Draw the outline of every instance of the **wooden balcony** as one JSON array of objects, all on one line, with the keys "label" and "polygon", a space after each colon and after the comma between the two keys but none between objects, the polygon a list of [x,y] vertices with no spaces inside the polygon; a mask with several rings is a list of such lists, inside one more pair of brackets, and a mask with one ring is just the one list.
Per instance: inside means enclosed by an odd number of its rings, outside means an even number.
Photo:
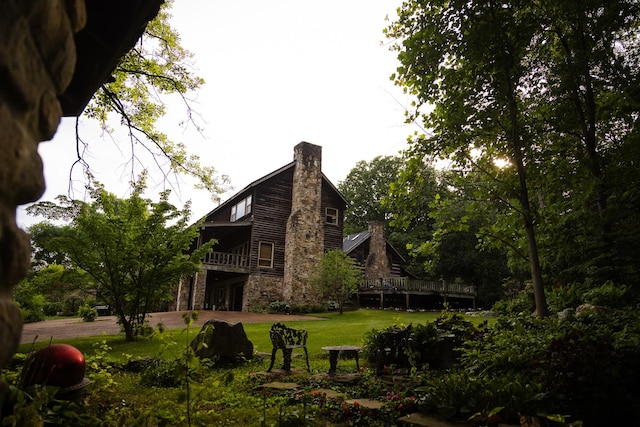
[{"label": "wooden balcony", "polygon": [[431,294],[447,296],[452,296],[464,298],[474,298],[477,294],[475,287],[476,286],[456,283],[448,283],[444,281],[431,281],[416,279],[405,277],[390,277],[392,278],[372,279],[365,279],[359,287],[358,291],[360,294],[375,293],[381,293],[385,294],[396,293],[400,293],[421,294],[426,295]]},{"label": "wooden balcony", "polygon": [[205,257],[203,261],[203,268],[207,270],[211,270],[242,273],[249,273],[249,256],[223,252],[210,252]]}]

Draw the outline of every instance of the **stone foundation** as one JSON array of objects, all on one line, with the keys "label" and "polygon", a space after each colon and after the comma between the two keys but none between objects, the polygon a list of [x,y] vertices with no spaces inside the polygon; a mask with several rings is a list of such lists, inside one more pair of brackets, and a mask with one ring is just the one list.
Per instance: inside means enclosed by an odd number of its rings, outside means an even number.
[{"label": "stone foundation", "polygon": [[250,276],[244,288],[243,296],[243,311],[252,311],[252,308],[259,307],[274,301],[283,301],[284,297],[283,293],[284,281],[282,277],[266,276]]}]

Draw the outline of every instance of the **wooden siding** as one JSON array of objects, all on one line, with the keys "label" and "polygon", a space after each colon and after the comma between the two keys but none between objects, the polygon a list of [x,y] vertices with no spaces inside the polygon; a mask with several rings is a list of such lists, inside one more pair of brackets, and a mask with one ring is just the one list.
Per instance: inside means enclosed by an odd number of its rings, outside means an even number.
[{"label": "wooden siding", "polygon": [[[209,214],[205,222],[220,225],[205,229],[202,233],[203,242],[216,237],[220,242],[212,248],[217,252],[229,252],[235,247],[245,242],[249,243],[248,258],[248,265],[241,267],[253,274],[282,277],[284,273],[284,252],[287,220],[291,212],[291,205],[294,168],[289,168],[230,199],[223,208]],[[342,235],[345,204],[344,200],[323,178],[321,202],[321,214],[324,221],[326,207],[338,209],[338,225],[324,224],[324,244],[325,250],[342,248]],[[252,213],[240,219],[236,223],[249,222],[250,226],[233,229],[220,224],[230,223],[231,206],[250,195],[252,196]],[[274,243],[274,257],[273,268],[258,267],[258,248],[260,242]],[[226,262],[217,267],[210,267],[211,270],[219,269],[225,271]]]},{"label": "wooden siding", "polygon": [[326,208],[336,208],[338,211],[338,225],[324,224],[324,247],[325,251],[333,249],[342,249],[343,233],[343,225],[344,211],[346,207],[343,199],[323,180],[322,186],[321,209],[321,214],[324,222]]},{"label": "wooden siding", "polygon": [[[264,275],[284,276],[284,251],[287,220],[291,212],[292,186],[293,180],[293,167],[260,184],[255,190],[253,197],[253,230],[250,251],[251,264],[250,268],[252,273]],[[257,267],[258,246],[260,241],[274,243],[274,259],[273,268]]]}]

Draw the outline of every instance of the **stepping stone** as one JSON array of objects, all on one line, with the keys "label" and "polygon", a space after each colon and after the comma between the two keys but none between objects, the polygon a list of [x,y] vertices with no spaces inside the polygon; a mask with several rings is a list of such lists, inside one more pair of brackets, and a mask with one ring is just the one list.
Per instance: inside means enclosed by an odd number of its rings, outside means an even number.
[{"label": "stepping stone", "polygon": [[328,377],[328,380],[336,383],[347,384],[354,383],[360,380],[361,376],[360,374],[355,373],[352,373],[348,374],[339,374],[331,376]]},{"label": "stepping stone", "polygon": [[383,402],[371,399],[364,398],[362,399],[353,399],[347,400],[344,402],[350,405],[357,405],[364,408],[374,410],[378,410],[383,406]]},{"label": "stepping stone", "polygon": [[466,427],[470,424],[464,424],[447,422],[424,414],[417,412],[400,417],[397,421],[400,423],[418,426],[427,427]]}]

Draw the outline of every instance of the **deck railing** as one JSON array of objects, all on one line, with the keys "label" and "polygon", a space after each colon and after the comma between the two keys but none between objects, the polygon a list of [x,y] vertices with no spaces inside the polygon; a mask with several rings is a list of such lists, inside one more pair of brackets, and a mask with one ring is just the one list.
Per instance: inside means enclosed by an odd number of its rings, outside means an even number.
[{"label": "deck railing", "polygon": [[245,268],[249,267],[249,257],[245,255],[236,254],[223,252],[209,252],[205,257],[203,263],[213,265],[225,267],[241,268]]},{"label": "deck railing", "polygon": [[476,291],[475,286],[471,285],[455,283],[449,283],[442,281],[430,281],[418,279],[414,279],[405,277],[391,277],[393,278],[371,279],[366,279],[360,284],[359,291],[376,291],[399,292],[415,292],[455,294],[464,295],[476,295]]}]

